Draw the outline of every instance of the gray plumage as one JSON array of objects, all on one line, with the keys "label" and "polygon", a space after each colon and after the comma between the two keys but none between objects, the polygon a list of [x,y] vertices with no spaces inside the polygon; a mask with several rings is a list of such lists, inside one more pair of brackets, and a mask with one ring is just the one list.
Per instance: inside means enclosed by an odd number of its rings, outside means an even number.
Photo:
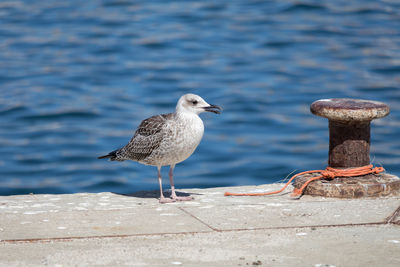
[{"label": "gray plumage", "polygon": [[147,119],[143,120],[136,131],[134,135],[131,139],[128,144],[121,148],[112,152],[108,155],[98,158],[109,157],[113,161],[118,161],[131,160],[145,163],[147,158],[151,155],[153,151],[157,149],[160,145],[163,139],[167,138],[168,132],[163,131],[167,120],[171,120],[174,115],[172,112],[168,114],[164,114],[153,116]]}]

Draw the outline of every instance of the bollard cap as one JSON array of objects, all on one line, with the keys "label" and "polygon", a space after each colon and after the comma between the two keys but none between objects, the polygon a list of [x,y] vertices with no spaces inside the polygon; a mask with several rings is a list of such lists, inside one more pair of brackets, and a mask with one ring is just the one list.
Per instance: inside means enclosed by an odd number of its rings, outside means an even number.
[{"label": "bollard cap", "polygon": [[375,101],[358,99],[342,98],[335,99],[323,99],[313,102],[310,108],[311,112],[316,115],[327,118],[330,120],[339,121],[351,122],[352,121],[371,121],[371,120],[383,117],[389,114],[389,106],[381,102]]}]

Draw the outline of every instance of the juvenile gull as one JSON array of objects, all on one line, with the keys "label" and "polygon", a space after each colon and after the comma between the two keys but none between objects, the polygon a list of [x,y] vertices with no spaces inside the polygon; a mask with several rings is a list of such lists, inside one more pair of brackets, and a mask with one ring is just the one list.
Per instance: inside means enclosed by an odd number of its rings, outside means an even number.
[{"label": "juvenile gull", "polygon": [[[146,165],[156,166],[158,171],[158,178],[160,189],[160,203],[165,203],[179,201],[192,200],[192,197],[178,197],[175,192],[173,177],[173,171],[176,164],[185,160],[192,154],[200,142],[204,132],[204,127],[203,122],[198,115],[205,111],[219,114],[221,109],[219,106],[209,104],[199,96],[194,94],[188,94],[181,96],[177,104],[175,113],[157,115],[149,118],[142,121],[129,143],[123,147],[98,158],[100,159],[107,158],[113,161],[133,160]],[[164,198],[162,187],[161,167],[166,165],[170,165],[169,176],[171,188],[171,198]]]}]

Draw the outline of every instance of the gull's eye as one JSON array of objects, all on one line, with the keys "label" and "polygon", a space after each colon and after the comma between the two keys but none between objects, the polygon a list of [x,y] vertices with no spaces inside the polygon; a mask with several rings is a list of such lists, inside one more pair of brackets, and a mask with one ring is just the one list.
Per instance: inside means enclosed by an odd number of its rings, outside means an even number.
[{"label": "gull's eye", "polygon": [[191,102],[193,105],[197,105],[198,103],[198,101],[196,100],[191,100]]}]

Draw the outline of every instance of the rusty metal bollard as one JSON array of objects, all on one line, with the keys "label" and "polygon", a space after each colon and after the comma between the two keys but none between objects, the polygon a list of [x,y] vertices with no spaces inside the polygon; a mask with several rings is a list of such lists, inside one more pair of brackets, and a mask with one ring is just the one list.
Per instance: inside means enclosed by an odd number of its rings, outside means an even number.
[{"label": "rusty metal bollard", "polygon": [[328,165],[331,167],[358,167],[370,164],[370,122],[375,119],[389,115],[389,107],[383,103],[375,101],[352,99],[324,99],[313,102],[311,106],[311,112],[316,115],[329,119],[329,158]]},{"label": "rusty metal bollard", "polygon": [[[316,101],[311,105],[310,109],[313,114],[329,119],[329,158],[328,163],[329,167],[346,169],[346,168],[366,166],[370,164],[370,122],[375,119],[384,117],[389,114],[389,107],[385,104],[381,102],[366,100],[342,98],[343,99],[324,99]],[[400,178],[396,176],[386,173],[371,174],[355,177],[338,177],[331,180],[320,180],[310,183],[305,190],[304,194],[319,196],[346,198],[371,197],[390,195],[400,195]],[[297,177],[294,183],[294,188],[300,188],[312,175],[307,174]]]}]

